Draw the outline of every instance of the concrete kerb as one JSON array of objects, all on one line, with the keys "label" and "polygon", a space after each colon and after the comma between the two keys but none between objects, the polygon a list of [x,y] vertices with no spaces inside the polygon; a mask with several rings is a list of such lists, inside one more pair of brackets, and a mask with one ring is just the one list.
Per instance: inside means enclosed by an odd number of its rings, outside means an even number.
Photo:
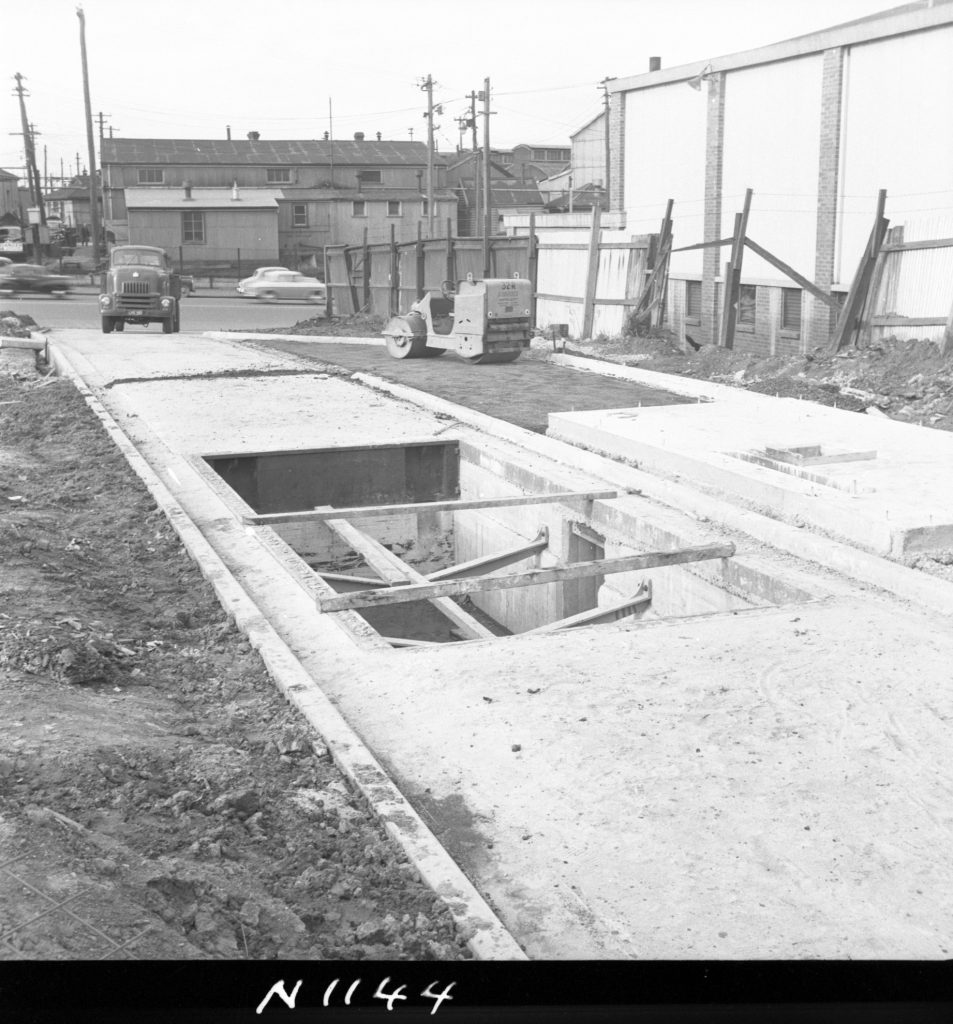
[{"label": "concrete kerb", "polygon": [[369,750],[279,636],[143,456],[62,353],[52,349],[55,371],[71,380],[151,494],[218,597],[220,603],[259,654],[280,691],[299,710],[324,741],[336,764],[360,791],[393,839],[399,844],[428,886],[444,901],[474,956],[486,960],[526,960],[525,953],[413,808]]},{"label": "concrete kerb", "polygon": [[261,333],[241,331],[204,331],[201,336],[211,340],[224,341],[249,340],[260,341],[272,341],[276,340],[291,341],[313,344],[382,346],[386,343],[382,337],[350,337],[282,334],[272,333]]},{"label": "concrete kerb", "polygon": [[615,486],[639,490],[645,496],[704,522],[711,521],[745,534],[763,543],[881,589],[933,612],[953,616],[953,584],[921,573],[877,556],[730,504],[617,461],[607,455],[536,434],[521,427],[506,423],[415,389],[368,374],[356,373],[351,378],[367,386],[425,409],[453,417],[460,422],[561,463],[578,467]]}]

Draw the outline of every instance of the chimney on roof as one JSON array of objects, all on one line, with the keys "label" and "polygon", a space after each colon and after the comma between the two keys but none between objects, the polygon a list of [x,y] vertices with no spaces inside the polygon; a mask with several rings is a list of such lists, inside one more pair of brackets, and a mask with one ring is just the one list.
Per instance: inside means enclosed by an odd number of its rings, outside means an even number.
[{"label": "chimney on roof", "polygon": [[226,125],[226,137],[228,141],[231,141],[231,127],[230,125]]},{"label": "chimney on roof", "polygon": [[236,181],[233,181],[232,192],[232,196],[231,194],[232,201],[240,201],[239,189]]},{"label": "chimney on roof", "polygon": [[190,180],[186,179],[183,182],[184,193],[185,193],[184,197],[186,201],[192,201],[192,184]]},{"label": "chimney on roof", "polygon": [[258,141],[260,138],[260,133],[257,131],[251,131],[247,133],[247,139],[251,141]]},{"label": "chimney on roof", "polygon": [[364,141],[365,136],[363,132],[354,132],[354,141]]},{"label": "chimney on roof", "polygon": [[329,131],[325,131],[323,134],[324,141],[328,141],[330,137],[330,135]]},{"label": "chimney on roof", "polygon": [[381,141],[382,137],[382,133],[378,131],[376,134],[376,137],[377,141]]},{"label": "chimney on roof", "polygon": [[653,56],[649,58],[649,71],[653,72],[661,70],[661,56]]}]

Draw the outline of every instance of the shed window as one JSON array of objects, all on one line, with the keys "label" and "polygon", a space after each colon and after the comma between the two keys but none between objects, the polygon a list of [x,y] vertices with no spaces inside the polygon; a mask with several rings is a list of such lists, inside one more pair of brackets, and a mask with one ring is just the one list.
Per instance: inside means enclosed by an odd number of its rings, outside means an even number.
[{"label": "shed window", "polygon": [[292,172],[290,168],[266,168],[267,182],[270,184],[288,184],[292,183]]},{"label": "shed window", "polygon": [[685,288],[685,313],[686,319],[690,320],[699,321],[701,316],[701,282],[693,281],[687,281]]},{"label": "shed window", "polygon": [[388,216],[401,216],[401,202],[398,200],[389,200],[387,203],[387,212]]},{"label": "shed window", "polygon": [[740,285],[737,315],[737,323],[747,325],[755,325],[755,319],[757,288],[755,285]]},{"label": "shed window", "polygon": [[292,209],[292,221],[293,227],[308,227],[308,211],[307,204],[301,204],[293,204]]},{"label": "shed window", "polygon": [[355,200],[353,203],[352,215],[356,217],[362,217],[366,216],[366,203],[362,200]]},{"label": "shed window", "polygon": [[164,181],[164,173],[163,168],[154,167],[138,168],[138,180],[139,184],[162,184]]},{"label": "shed window", "polygon": [[363,183],[376,184],[381,184],[382,180],[382,172],[379,170],[361,170],[358,175],[359,180]]},{"label": "shed window", "polygon": [[801,302],[802,294],[799,289],[782,289],[781,320],[781,329],[799,333],[801,329]]},{"label": "shed window", "polygon": [[183,243],[205,243],[205,232],[204,213],[189,211],[182,214],[182,231]]}]

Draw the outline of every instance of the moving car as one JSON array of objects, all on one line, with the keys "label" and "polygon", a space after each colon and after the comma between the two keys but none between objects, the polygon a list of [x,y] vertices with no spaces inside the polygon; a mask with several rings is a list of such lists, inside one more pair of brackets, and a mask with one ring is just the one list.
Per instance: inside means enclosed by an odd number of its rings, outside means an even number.
[{"label": "moving car", "polygon": [[259,299],[263,301],[276,301],[280,299],[286,299],[311,302],[326,306],[326,288],[322,282],[298,272],[282,268],[260,268],[254,275],[239,282],[236,290],[241,296]]},{"label": "moving car", "polygon": [[21,263],[0,266],[0,293],[11,295],[23,292],[36,292],[50,294],[62,299],[70,290],[70,281],[68,277],[50,272],[44,266]]}]

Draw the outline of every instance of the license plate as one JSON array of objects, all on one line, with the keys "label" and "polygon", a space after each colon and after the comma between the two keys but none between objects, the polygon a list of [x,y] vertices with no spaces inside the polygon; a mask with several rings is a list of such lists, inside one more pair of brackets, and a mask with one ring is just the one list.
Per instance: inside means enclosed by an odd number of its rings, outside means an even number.
[{"label": "license plate", "polygon": [[140,310],[132,310],[128,315],[135,317],[140,317],[144,315],[144,311]]}]

